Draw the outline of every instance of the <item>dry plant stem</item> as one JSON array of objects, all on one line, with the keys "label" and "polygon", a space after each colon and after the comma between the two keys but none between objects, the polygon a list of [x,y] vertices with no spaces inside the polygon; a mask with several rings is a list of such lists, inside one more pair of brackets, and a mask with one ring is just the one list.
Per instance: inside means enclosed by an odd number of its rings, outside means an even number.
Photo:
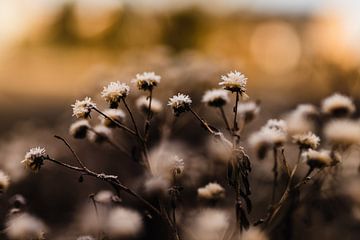
[{"label": "dry plant stem", "polygon": [[99,109],[95,107],[91,108],[93,109],[101,115],[105,117],[111,121],[118,127],[126,131],[131,134],[136,136],[136,133],[132,130],[123,124],[113,119],[99,110]]},{"label": "dry plant stem", "polygon": [[223,107],[219,107],[220,112],[223,120],[226,126],[226,129],[230,132],[228,133],[232,134],[229,122],[228,121]]},{"label": "dry plant stem", "polygon": [[210,127],[196,112],[191,108],[189,108],[189,111],[199,120],[203,127],[205,127],[208,132],[216,136],[217,135],[219,135],[214,131],[213,131]]},{"label": "dry plant stem", "polygon": [[152,94],[153,94],[152,90],[153,89],[149,90],[149,101],[147,117],[145,122],[144,131],[144,136],[145,142],[147,142],[150,129],[150,121],[152,117],[151,107],[152,103]]},{"label": "dry plant stem", "polygon": [[238,130],[237,115],[238,115],[237,113],[239,98],[239,92],[236,92],[236,96],[235,105],[233,109],[234,115],[233,125],[233,129],[234,133]]},{"label": "dry plant stem", "polygon": [[148,151],[147,146],[145,141],[142,137],[139,131],[133,115],[132,112],[129,107],[125,99],[122,99],[125,107],[130,116],[130,118],[135,129],[135,133],[137,137],[139,143],[143,149],[142,148],[144,155],[145,160],[144,162],[147,168],[151,171],[148,156]]},{"label": "dry plant stem", "polygon": [[274,175],[273,178],[272,195],[271,200],[271,204],[270,208],[275,202],[276,192],[278,176],[278,170],[277,149],[275,146],[273,149],[273,157],[274,163],[273,168],[272,170]]}]

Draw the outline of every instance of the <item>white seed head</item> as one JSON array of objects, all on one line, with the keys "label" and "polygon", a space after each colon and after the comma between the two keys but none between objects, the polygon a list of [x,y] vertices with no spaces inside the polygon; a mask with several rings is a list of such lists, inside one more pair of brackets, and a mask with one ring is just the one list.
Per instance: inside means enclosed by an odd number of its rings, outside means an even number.
[{"label": "white seed head", "polygon": [[194,240],[202,239],[211,240],[215,240],[222,239],[230,223],[229,216],[227,212],[223,210],[217,209],[209,208],[207,209],[203,209],[193,216],[188,217],[190,218],[187,225],[187,229],[189,233],[187,239]]},{"label": "white seed head", "polygon": [[92,101],[90,97],[86,97],[82,100],[76,100],[76,102],[70,106],[73,108],[73,116],[75,116],[78,118],[86,118],[90,117],[90,114],[93,107],[96,107],[96,104]]},{"label": "white seed head", "polygon": [[161,76],[157,75],[153,72],[144,72],[140,74],[136,74],[136,78],[131,81],[136,84],[139,90],[145,90],[143,91],[150,90],[151,90],[159,84],[161,79]]},{"label": "white seed head", "polygon": [[47,228],[43,222],[39,219],[27,213],[19,213],[21,214],[16,214],[10,215],[6,223],[6,227],[5,232],[8,238],[11,239],[17,240],[18,239],[25,239],[40,240],[45,239],[44,236],[47,232]]},{"label": "white seed head", "polygon": [[225,197],[225,189],[219,184],[215,182],[213,183],[209,183],[205,186],[201,188],[198,188],[197,193],[198,191],[198,197],[203,199],[212,200],[217,200],[221,199]]},{"label": "white seed head", "polygon": [[86,137],[88,129],[91,127],[89,121],[85,119],[81,119],[71,124],[69,128],[69,134],[75,138],[81,139]]},{"label": "white seed head", "polygon": [[89,235],[85,235],[87,236],[80,236],[76,239],[79,240],[95,240],[95,238]]},{"label": "white seed head", "polygon": [[184,169],[184,160],[175,155],[173,158],[173,163],[174,165],[173,169],[173,173],[176,175],[181,175],[183,173]]},{"label": "white seed head", "polygon": [[10,183],[10,179],[8,175],[6,174],[1,170],[0,171],[0,194],[4,192],[8,189]]},{"label": "white seed head", "polygon": [[[140,96],[136,101],[136,105],[139,110],[140,111],[144,114],[146,115],[148,114],[149,106],[149,101],[150,99],[144,96]],[[151,105],[151,113],[156,114],[161,112],[163,108],[162,104],[159,100],[152,98]]]},{"label": "white seed head", "polygon": [[101,124],[109,128],[115,128],[117,125],[112,121],[113,119],[114,120],[119,123],[123,123],[125,120],[126,115],[124,111],[120,109],[106,109],[106,110],[102,112],[107,116],[111,118],[112,120],[108,118],[101,115],[99,117],[101,121]]},{"label": "white seed head", "polygon": [[179,94],[172,96],[174,97],[169,98],[168,105],[172,108],[175,115],[178,116],[182,113],[188,111],[191,105],[192,101],[189,96],[184,94],[178,93]]},{"label": "white seed head", "polygon": [[34,171],[36,171],[40,170],[41,166],[43,165],[43,161],[47,158],[47,154],[46,153],[45,148],[38,147],[32,148],[25,154],[25,159],[20,162],[25,165],[25,167],[29,168]]},{"label": "white seed head", "polygon": [[89,131],[87,136],[88,136],[89,141],[100,144],[111,139],[112,137],[112,132],[109,128],[102,125],[97,125],[91,130],[93,131]]},{"label": "white seed head", "polygon": [[137,212],[133,210],[121,207],[117,207],[112,209],[106,222],[106,231],[111,238],[132,238],[137,236],[141,233],[143,226],[143,221],[141,215]]},{"label": "white seed head", "polygon": [[259,104],[253,101],[248,101],[250,102],[243,102],[238,104],[238,109],[237,107],[238,114],[244,118],[245,122],[249,122],[251,121],[259,114],[260,110]]},{"label": "white seed head", "polygon": [[106,204],[111,204],[113,199],[114,195],[111,191],[105,190],[101,190],[103,191],[99,191],[94,197],[94,199],[97,203]]},{"label": "white seed head", "polygon": [[305,162],[312,168],[321,168],[332,165],[333,161],[333,159],[330,151],[326,150],[321,150],[317,151],[312,149],[309,149],[309,150],[302,153],[302,157]]},{"label": "white seed head", "polygon": [[167,192],[170,186],[170,184],[169,180],[164,178],[161,176],[153,176],[145,181],[145,191],[150,194],[161,195],[165,195]]},{"label": "white seed head", "polygon": [[275,129],[285,132],[287,131],[287,125],[285,121],[280,119],[281,120],[275,119],[271,119],[269,120],[268,120],[265,126],[266,127],[264,128]]},{"label": "white seed head", "polygon": [[221,107],[228,103],[230,100],[227,91],[222,89],[212,89],[214,90],[210,90],[206,91],[202,98],[202,102],[207,104],[208,106],[215,107]]},{"label": "white seed head", "polygon": [[324,130],[324,135],[326,139],[326,140],[335,145],[340,145],[347,146],[355,144],[353,145],[360,145],[360,122],[357,121],[344,119],[345,120],[335,120],[331,121],[325,125]]},{"label": "white seed head", "polygon": [[251,227],[245,231],[244,230],[241,234],[241,240],[269,240],[268,236],[266,235],[264,231],[263,231],[259,228],[255,227]]},{"label": "white seed head", "polygon": [[293,142],[297,144],[300,148],[305,149],[312,148],[310,149],[315,149],[319,146],[320,142],[320,138],[313,133],[312,132],[308,132],[306,133],[293,135]]},{"label": "white seed head", "polygon": [[335,117],[341,117],[348,116],[354,113],[356,109],[354,104],[352,100],[348,97],[347,96],[336,93],[326,98],[322,101],[322,104],[321,109],[323,113],[328,114]]},{"label": "white seed head", "polygon": [[305,117],[310,117],[315,116],[319,114],[318,110],[315,105],[309,104],[299,104],[294,111],[294,113],[301,115]]},{"label": "white seed head", "polygon": [[231,72],[226,75],[221,76],[221,80],[223,80],[218,84],[221,86],[226,90],[228,90],[232,92],[236,92],[245,93],[246,89],[247,79],[244,74],[241,73],[237,71],[232,71],[234,72]]},{"label": "white seed head", "polygon": [[126,84],[125,83],[121,83],[118,81],[116,82],[110,82],[108,86],[104,87],[103,92],[102,90],[101,95],[105,100],[105,101],[109,103],[111,108],[117,108],[118,105],[121,99],[125,99],[128,95],[130,91],[130,87]]}]

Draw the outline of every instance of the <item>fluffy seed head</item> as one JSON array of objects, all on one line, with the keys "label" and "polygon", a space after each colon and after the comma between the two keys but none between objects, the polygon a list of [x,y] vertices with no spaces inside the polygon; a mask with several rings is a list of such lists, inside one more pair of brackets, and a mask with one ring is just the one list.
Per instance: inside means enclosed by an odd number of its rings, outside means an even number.
[{"label": "fluffy seed head", "polygon": [[111,238],[125,238],[123,239],[132,238],[138,236],[141,232],[143,227],[143,223],[141,215],[137,212],[133,210],[121,207],[117,207],[110,211],[106,224],[106,231]]},{"label": "fluffy seed head", "polygon": [[168,105],[169,106],[172,108],[175,115],[175,116],[179,116],[182,113],[188,111],[191,105],[192,101],[188,95],[183,95],[185,94],[177,93],[179,94],[172,96],[174,97],[169,98]]},{"label": "fluffy seed head", "polygon": [[32,148],[25,154],[25,158],[20,162],[23,164],[28,168],[36,172],[36,171],[40,170],[41,166],[43,165],[43,161],[48,157],[46,153],[45,148],[37,147],[33,148]]},{"label": "fluffy seed head", "polygon": [[90,97],[86,97],[82,100],[76,100],[76,102],[70,106],[73,108],[73,116],[75,116],[78,118],[86,118],[90,117],[90,114],[93,107],[96,107],[96,104],[92,101]]},{"label": "fluffy seed head", "polygon": [[116,126],[116,124],[112,121],[113,120],[117,121],[115,122],[123,123],[125,120],[126,115],[124,111],[120,109],[107,109],[103,112],[106,116],[110,117],[112,120],[111,121],[109,118],[103,116],[99,116],[100,120],[101,120],[101,124],[109,128],[115,128]]},{"label": "fluffy seed head", "polygon": [[0,169],[0,194],[4,192],[8,189],[10,183],[10,179],[9,176],[2,171]]},{"label": "fluffy seed head", "polygon": [[353,120],[349,120],[343,119],[345,120],[334,120],[326,124],[324,128],[324,135],[327,140],[331,143],[335,145],[344,146],[356,145],[360,145],[360,122],[358,122]]},{"label": "fluffy seed head", "polygon": [[280,130],[281,131],[286,132],[287,128],[286,122],[285,121],[280,119],[281,120],[275,119],[271,119],[269,120],[268,120],[265,126],[265,128]]},{"label": "fluffy seed head", "polygon": [[17,240],[18,239],[24,239],[41,240],[45,239],[44,236],[47,230],[47,228],[43,222],[39,219],[27,213],[22,213],[18,214],[10,215],[9,218],[6,223],[6,227],[5,232],[8,238],[11,239]]},{"label": "fluffy seed head", "polygon": [[91,130],[93,131],[89,131],[87,136],[90,141],[96,143],[101,144],[106,141],[111,139],[112,137],[112,131],[108,128],[102,125],[97,125]]},{"label": "fluffy seed head", "polygon": [[105,190],[101,190],[103,191],[99,191],[94,197],[94,200],[98,203],[104,204],[108,204],[112,203],[112,202],[114,195],[111,191]]},{"label": "fluffy seed head", "polygon": [[95,240],[95,238],[89,235],[85,235],[87,236],[80,236],[76,239],[79,240]]},{"label": "fluffy seed head", "polygon": [[333,164],[333,160],[331,152],[327,150],[321,150],[317,151],[312,149],[309,149],[309,150],[303,153],[302,156],[303,160],[312,168],[321,168],[332,165]]},{"label": "fluffy seed head", "polygon": [[198,188],[197,193],[198,191],[198,197],[203,199],[212,200],[218,200],[225,197],[225,190],[220,184],[216,183],[210,183],[205,186],[201,188]]},{"label": "fluffy seed head", "polygon": [[210,90],[206,91],[202,98],[202,102],[207,104],[208,106],[215,107],[221,107],[228,103],[230,101],[228,96],[228,92],[222,89],[212,89],[214,90]]},{"label": "fluffy seed head", "polygon": [[91,127],[87,119],[81,119],[71,124],[69,128],[69,134],[75,138],[80,139],[85,138],[87,134],[88,129]]},{"label": "fluffy seed head", "polygon": [[221,80],[223,80],[218,84],[221,86],[226,90],[233,92],[245,93],[246,89],[247,79],[244,74],[241,73],[237,71],[232,71],[234,72],[231,72],[226,75],[221,76]]},{"label": "fluffy seed head", "polygon": [[130,87],[126,84],[125,83],[121,83],[118,81],[116,82],[110,82],[108,86],[104,87],[103,92],[102,90],[101,95],[105,100],[107,102],[110,104],[110,108],[117,108],[119,103],[121,99],[125,99],[128,95],[130,91]]},{"label": "fluffy seed head", "polygon": [[243,102],[238,104],[238,114],[243,117],[246,123],[250,122],[251,121],[259,114],[260,110],[259,104],[258,103],[253,101],[248,101],[250,102]]},{"label": "fluffy seed head", "polygon": [[302,149],[309,149],[307,148],[315,149],[319,146],[320,140],[320,138],[313,133],[312,132],[308,132],[306,133],[293,135],[293,142],[297,144]]},{"label": "fluffy seed head", "polygon": [[136,84],[139,90],[148,91],[146,90],[151,90],[159,84],[161,79],[161,76],[157,75],[153,72],[144,72],[140,74],[136,74],[136,78],[131,81]]},{"label": "fluffy seed head", "polygon": [[150,194],[161,195],[165,195],[167,192],[170,186],[170,184],[169,180],[164,178],[161,176],[153,176],[145,181],[145,188],[146,192]]},{"label": "fluffy seed head", "polygon": [[348,97],[347,96],[336,93],[326,98],[322,101],[322,104],[321,109],[323,113],[330,115],[334,117],[345,117],[350,115],[354,113],[356,109],[354,104],[352,100]]},{"label": "fluffy seed head", "polygon": [[[136,105],[139,110],[140,111],[144,114],[146,115],[148,114],[149,104],[149,99],[143,95],[136,100]],[[163,107],[161,102],[159,100],[152,98],[151,105],[151,110],[150,110],[152,114],[156,114],[161,112]]]}]

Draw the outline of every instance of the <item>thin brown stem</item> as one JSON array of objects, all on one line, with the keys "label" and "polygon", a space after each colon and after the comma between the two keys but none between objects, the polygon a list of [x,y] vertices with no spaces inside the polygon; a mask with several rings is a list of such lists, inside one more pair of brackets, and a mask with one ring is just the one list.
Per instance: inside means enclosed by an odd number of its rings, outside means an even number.
[{"label": "thin brown stem", "polygon": [[152,113],[151,109],[152,103],[152,88],[149,92],[149,102],[147,116],[145,123],[144,130],[144,137],[145,141],[147,141],[150,129],[150,121],[152,117]]},{"label": "thin brown stem", "polygon": [[234,109],[233,110],[234,114],[233,127],[233,131],[236,132],[238,130],[237,117],[238,114],[237,113],[239,98],[239,92],[236,92],[236,96]]},{"label": "thin brown stem", "polygon": [[273,149],[273,158],[274,162],[272,172],[273,170],[273,181],[272,192],[271,203],[271,207],[275,202],[276,192],[278,176],[278,170],[277,149],[275,146]]},{"label": "thin brown stem", "polygon": [[104,117],[108,119],[112,122],[118,127],[126,131],[131,134],[136,136],[136,133],[132,130],[123,124],[114,119],[113,119],[109,116],[104,113],[97,108],[95,107],[93,107],[94,110]]},{"label": "thin brown stem", "polygon": [[220,112],[223,120],[226,126],[226,129],[230,132],[228,133],[232,134],[229,122],[228,121],[223,107],[219,107]]}]

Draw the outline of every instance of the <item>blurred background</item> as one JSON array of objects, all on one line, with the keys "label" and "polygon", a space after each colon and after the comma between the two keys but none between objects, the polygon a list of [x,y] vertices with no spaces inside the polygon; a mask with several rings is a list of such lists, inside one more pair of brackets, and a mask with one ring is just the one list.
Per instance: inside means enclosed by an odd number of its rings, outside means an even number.
[{"label": "blurred background", "polygon": [[[250,98],[261,99],[264,116],[276,116],[302,102],[316,103],[333,92],[345,93],[355,99],[360,99],[360,1],[344,0],[188,0],[177,1],[160,0],[0,0],[0,151],[2,155],[0,165],[8,171],[12,171],[11,176],[16,185],[9,193],[22,193],[33,203],[33,211],[56,226],[71,220],[73,209],[95,188],[88,186],[77,193],[76,188],[65,186],[76,182],[76,175],[50,170],[43,174],[26,176],[20,169],[19,162],[28,148],[37,144],[49,143],[48,151],[59,156],[65,155],[63,146],[52,139],[52,134],[67,134],[68,124],[72,122],[70,104],[88,95],[101,102],[99,94],[103,86],[113,80],[128,82],[139,72],[154,71],[162,76],[162,83],[156,93],[157,98],[166,103],[167,98],[179,90],[192,95],[196,106],[200,101],[202,93],[209,88],[216,87],[220,75],[233,70],[244,72],[249,78],[248,87]],[[61,194],[53,191],[54,185],[43,191],[43,181],[55,181],[62,174],[68,177],[63,190],[72,201],[56,201]],[[114,154],[110,151],[102,158],[110,157]],[[35,199],[42,200],[41,204],[34,204]],[[85,149],[85,144],[81,143],[78,149]],[[85,157],[92,154],[84,151]],[[113,169],[109,162],[106,168]],[[134,88],[134,95],[140,95]],[[3,218],[5,212],[4,208],[1,212]]]}]

